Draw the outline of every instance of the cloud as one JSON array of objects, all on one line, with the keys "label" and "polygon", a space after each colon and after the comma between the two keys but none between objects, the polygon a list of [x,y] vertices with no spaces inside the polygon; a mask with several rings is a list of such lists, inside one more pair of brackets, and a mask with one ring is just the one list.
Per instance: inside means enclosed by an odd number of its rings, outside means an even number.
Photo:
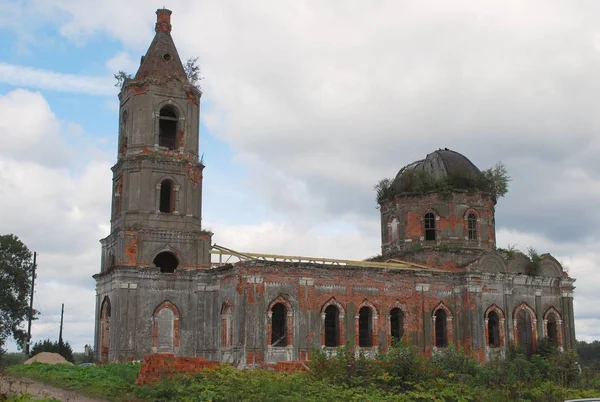
[{"label": "cloud", "polygon": [[[600,36],[597,29],[600,6],[594,2],[528,1],[489,2],[455,1],[299,2],[291,4],[267,0],[245,3],[181,1],[167,5],[173,10],[173,35],[183,59],[199,55],[203,76],[203,121],[214,136],[230,145],[234,155],[246,167],[244,187],[253,206],[273,213],[273,219],[242,228],[246,236],[229,230],[217,209],[204,219],[211,221],[220,243],[251,250],[269,251],[364,257],[379,252],[378,218],[372,187],[380,178],[394,176],[401,167],[439,148],[447,147],[463,153],[483,170],[502,160],[513,178],[508,195],[496,207],[499,244],[535,245],[540,252],[551,252],[572,265],[572,276],[585,275],[577,285],[576,312],[584,317],[592,299],[600,225],[599,209],[600,114],[596,113],[596,99],[600,89]],[[94,1],[46,0],[36,3],[68,39],[82,44],[104,34],[122,41],[124,49],[107,62],[108,69],[136,61],[131,54],[144,52],[152,38],[155,9],[164,5],[155,1],[105,2],[101,8]],[[30,87],[104,95],[114,93],[112,78],[92,80],[0,63],[0,80]],[[314,242],[334,227],[343,227],[349,236],[327,235],[338,240]],[[206,189],[205,198],[219,196]],[[346,240],[350,247],[337,246]],[[106,223],[108,213],[99,220]]]},{"label": "cloud", "polygon": [[[34,341],[46,338],[56,339],[57,334],[56,317],[60,312],[61,303],[65,303],[67,312],[65,327],[75,329],[64,333],[74,347],[81,349],[84,344],[93,342],[94,282],[91,276],[99,271],[100,239],[108,232],[111,185],[110,159],[100,149],[96,149],[96,140],[83,132],[70,130],[71,123],[60,121],[54,114],[42,94],[19,89],[0,96],[0,183],[0,220],[3,234],[14,233],[33,251],[39,252],[35,304],[43,313],[33,326]],[[72,159],[67,163],[59,163],[71,150],[67,144],[76,135],[88,145],[76,147],[85,157]],[[16,120],[19,124],[7,124]]]},{"label": "cloud", "polygon": [[18,65],[14,65],[0,62],[0,82],[17,87],[36,88],[53,91],[107,96],[116,94],[113,77],[94,77],[60,73]]}]

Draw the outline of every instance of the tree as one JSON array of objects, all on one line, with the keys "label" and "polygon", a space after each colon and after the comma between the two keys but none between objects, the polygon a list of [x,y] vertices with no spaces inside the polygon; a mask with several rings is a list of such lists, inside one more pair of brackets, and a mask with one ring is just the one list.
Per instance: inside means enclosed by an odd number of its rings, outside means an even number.
[{"label": "tree", "polygon": [[[39,353],[43,352],[58,353],[70,362],[74,363],[73,353],[72,348],[69,342],[64,343],[62,340],[53,342],[49,339],[47,339],[42,341],[36,342],[31,349],[30,356],[34,356]],[[59,341],[60,343],[60,349],[59,346]]]},{"label": "tree", "polygon": [[118,70],[120,71],[116,74],[114,74],[114,77],[117,81],[115,85],[115,87],[122,87],[123,83],[127,80],[131,79],[132,78],[131,74],[129,74],[121,70]]},{"label": "tree", "polygon": [[[12,337],[22,349],[27,334],[20,326],[27,318],[29,314],[29,295],[31,288],[31,276],[33,267],[31,259],[32,254],[26,246],[14,234],[0,236],[0,352],[2,352],[6,339]],[[33,311],[34,317],[37,312]]]},{"label": "tree", "polygon": [[196,89],[200,90],[200,86],[199,81],[204,78],[199,75],[201,74],[200,67],[198,64],[198,57],[193,58],[188,58],[184,67],[184,70],[189,81],[191,85],[195,87]]}]

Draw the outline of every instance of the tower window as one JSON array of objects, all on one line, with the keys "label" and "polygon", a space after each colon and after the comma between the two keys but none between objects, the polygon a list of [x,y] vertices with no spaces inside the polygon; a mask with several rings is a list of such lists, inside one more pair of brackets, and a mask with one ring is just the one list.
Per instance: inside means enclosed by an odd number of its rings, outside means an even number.
[{"label": "tower window", "polygon": [[286,307],[282,303],[278,303],[273,306],[272,311],[271,324],[271,345],[280,347],[287,346],[287,329],[286,320],[287,314]]},{"label": "tower window", "polygon": [[171,213],[175,210],[175,206],[174,187],[172,182],[169,180],[165,180],[161,183],[160,190],[160,204],[159,208],[160,212],[167,213]]},{"label": "tower window", "polygon": [[359,347],[373,347],[372,328],[372,312],[370,308],[364,305],[359,311]]},{"label": "tower window", "polygon": [[389,225],[390,236],[390,241],[394,242],[398,240],[399,236],[399,220],[395,217],[393,217]]},{"label": "tower window", "polygon": [[440,307],[435,313],[435,346],[440,348],[447,347],[448,343],[447,324],[447,314],[445,310]]},{"label": "tower window", "polygon": [[469,213],[467,218],[468,234],[468,239],[471,240],[477,240],[477,218],[475,214],[473,213]]},{"label": "tower window", "polygon": [[424,215],[424,220],[425,240],[428,241],[435,241],[436,239],[436,228],[435,217],[433,213],[428,213]]},{"label": "tower window", "polygon": [[400,308],[393,308],[390,313],[390,319],[391,335],[393,342],[397,342],[401,340],[404,334],[404,314]]},{"label": "tower window", "polygon": [[162,273],[173,273],[178,266],[179,262],[174,254],[170,252],[162,252],[157,255],[153,261],[156,267],[159,267]]},{"label": "tower window", "polygon": [[179,120],[176,113],[172,107],[166,106],[161,109],[159,116],[159,146],[166,147],[169,149],[176,149],[176,145],[178,122]]},{"label": "tower window", "polygon": [[339,312],[338,308],[334,305],[329,305],[325,310],[325,319],[324,323],[325,327],[325,346],[332,347],[339,346]]}]

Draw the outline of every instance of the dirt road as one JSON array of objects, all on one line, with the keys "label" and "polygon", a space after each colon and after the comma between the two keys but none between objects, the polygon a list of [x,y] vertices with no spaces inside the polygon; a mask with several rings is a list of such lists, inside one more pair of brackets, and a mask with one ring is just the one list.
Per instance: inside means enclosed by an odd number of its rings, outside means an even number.
[{"label": "dirt road", "polygon": [[51,386],[26,378],[18,378],[0,374],[0,401],[2,394],[13,395],[25,394],[26,393],[36,397],[50,397],[65,402],[107,402],[104,400],[87,397],[76,392],[65,390]]}]

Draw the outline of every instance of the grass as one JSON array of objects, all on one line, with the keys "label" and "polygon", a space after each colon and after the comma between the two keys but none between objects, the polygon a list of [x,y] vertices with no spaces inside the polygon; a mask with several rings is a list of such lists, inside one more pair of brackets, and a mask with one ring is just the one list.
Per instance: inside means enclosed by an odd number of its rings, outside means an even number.
[{"label": "grass", "polygon": [[98,366],[81,367],[66,365],[52,365],[37,363],[27,365],[17,365],[6,368],[5,373],[17,377],[25,377],[37,380],[63,389],[72,390],[91,397],[101,397],[113,401],[138,401],[138,387],[134,384],[139,371],[139,364],[109,364]]}]

